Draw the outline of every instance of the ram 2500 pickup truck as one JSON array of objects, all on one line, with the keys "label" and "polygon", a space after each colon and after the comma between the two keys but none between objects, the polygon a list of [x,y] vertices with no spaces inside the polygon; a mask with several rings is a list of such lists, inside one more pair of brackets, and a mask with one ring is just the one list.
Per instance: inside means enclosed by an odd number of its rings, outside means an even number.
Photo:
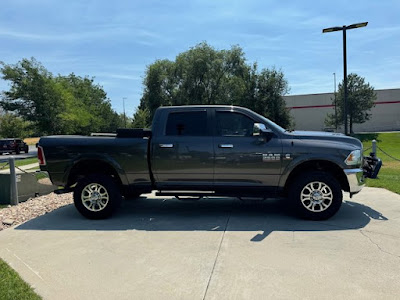
[{"label": "ram 2500 pickup truck", "polygon": [[73,192],[74,203],[79,212],[87,218],[96,219],[110,217],[123,197],[137,197],[141,194],[156,190],[158,195],[169,195],[179,197],[208,197],[212,196],[255,197],[263,198],[284,196],[289,198],[291,203],[301,217],[316,220],[328,219],[338,211],[342,202],[342,190],[353,195],[361,190],[367,177],[376,178],[382,162],[374,156],[363,157],[362,143],[357,139],[336,133],[287,131],[266,118],[246,108],[230,106],[180,106],[158,108],[153,119],[151,130],[139,129],[121,129],[115,134],[107,134],[100,136],[49,136],[41,138],[38,145],[38,157],[41,170],[47,171],[53,184],[64,187],[57,192]]}]

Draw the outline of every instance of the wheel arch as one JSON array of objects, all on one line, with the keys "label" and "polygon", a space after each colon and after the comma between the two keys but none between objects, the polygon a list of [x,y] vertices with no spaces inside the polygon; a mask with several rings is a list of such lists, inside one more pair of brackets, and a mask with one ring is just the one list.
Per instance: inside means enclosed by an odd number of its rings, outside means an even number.
[{"label": "wheel arch", "polygon": [[331,161],[318,159],[319,160],[312,160],[303,162],[294,167],[292,171],[289,174],[285,183],[284,188],[284,192],[287,193],[289,188],[295,179],[303,173],[310,171],[323,171],[328,173],[338,180],[342,190],[348,192],[350,189],[349,184],[343,170],[340,166],[335,163]]},{"label": "wheel arch", "polygon": [[111,163],[98,158],[91,159],[82,159],[78,161],[71,167],[69,171],[66,175],[67,179],[66,180],[68,187],[72,186],[81,178],[91,174],[95,174],[108,175],[112,177],[119,186],[125,185],[126,183],[125,176],[119,172],[117,168]]}]

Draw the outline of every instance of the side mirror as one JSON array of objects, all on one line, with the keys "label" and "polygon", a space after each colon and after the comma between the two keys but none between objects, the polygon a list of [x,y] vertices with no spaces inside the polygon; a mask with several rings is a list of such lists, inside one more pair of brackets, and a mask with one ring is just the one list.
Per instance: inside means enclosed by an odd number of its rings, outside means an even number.
[{"label": "side mirror", "polygon": [[260,123],[254,123],[253,130],[253,136],[258,136],[263,135],[261,134],[267,130],[264,124]]},{"label": "side mirror", "polygon": [[267,129],[263,123],[255,123],[253,127],[253,136],[256,136],[266,138],[267,141],[271,139],[274,135],[273,131],[269,129]]}]

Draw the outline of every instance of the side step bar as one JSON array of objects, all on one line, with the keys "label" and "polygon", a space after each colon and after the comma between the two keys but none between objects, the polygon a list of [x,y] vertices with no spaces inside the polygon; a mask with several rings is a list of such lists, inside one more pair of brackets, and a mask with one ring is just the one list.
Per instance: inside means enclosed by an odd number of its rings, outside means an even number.
[{"label": "side step bar", "polygon": [[214,191],[158,191],[157,193],[156,191],[156,196],[173,196],[178,197],[182,196],[201,197],[214,196],[216,195]]}]

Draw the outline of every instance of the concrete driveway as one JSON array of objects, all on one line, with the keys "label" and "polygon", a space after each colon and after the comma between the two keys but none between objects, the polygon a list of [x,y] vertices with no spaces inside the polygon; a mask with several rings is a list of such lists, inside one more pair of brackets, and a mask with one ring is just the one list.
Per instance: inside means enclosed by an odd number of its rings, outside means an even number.
[{"label": "concrete driveway", "polygon": [[346,201],[337,215],[328,221],[320,222],[303,221],[292,216],[285,209],[285,202],[273,200],[258,204],[244,204],[235,199],[212,199],[186,203],[174,199],[160,200],[153,196],[125,202],[120,212],[110,220],[92,221],[82,218],[71,205],[30,221],[15,228],[0,232],[0,255],[29,283],[46,299],[292,299],[297,298],[328,299],[398,299],[400,292],[400,196],[382,189],[365,188],[361,193]]}]

